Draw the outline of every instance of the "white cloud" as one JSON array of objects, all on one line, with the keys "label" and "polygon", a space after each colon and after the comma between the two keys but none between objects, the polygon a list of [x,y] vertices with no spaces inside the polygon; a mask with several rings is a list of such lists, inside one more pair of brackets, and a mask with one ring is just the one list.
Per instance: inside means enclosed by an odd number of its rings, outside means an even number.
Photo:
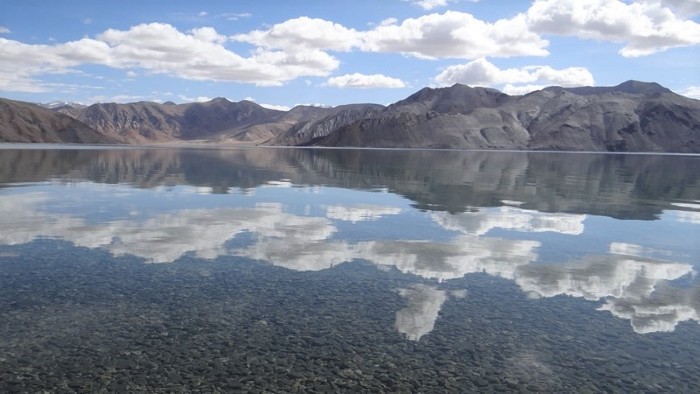
[{"label": "white cloud", "polygon": [[563,69],[555,69],[549,66],[529,66],[521,68],[500,69],[484,58],[480,58],[465,64],[449,66],[434,78],[439,85],[449,85],[460,83],[475,86],[506,86],[505,92],[509,94],[520,94],[539,89],[545,86],[555,85],[562,86],[589,86],[594,85],[594,79],[592,75],[585,67],[571,67]]},{"label": "white cloud", "polygon": [[392,25],[397,23],[398,21],[398,19],[393,17],[391,17],[381,21],[379,25],[381,26],[388,25]]},{"label": "white cloud", "polygon": [[380,74],[373,74],[369,75],[357,73],[352,74],[346,74],[341,76],[329,78],[326,83],[327,86],[342,88],[403,88],[407,86],[402,80]]},{"label": "white cloud", "polygon": [[447,6],[448,2],[453,2],[456,0],[416,0],[412,1],[412,3],[426,10],[431,10],[435,8],[443,7]]},{"label": "white cloud", "polygon": [[90,102],[108,103],[131,103],[133,102],[149,100],[149,97],[141,95],[118,94],[118,95],[107,96],[101,95],[96,96],[92,96]]},{"label": "white cloud", "polygon": [[660,4],[661,6],[670,8],[676,15],[683,17],[691,17],[695,15],[700,14],[700,0],[639,0],[641,2],[653,5]]},{"label": "white cloud", "polygon": [[50,90],[34,76],[50,73],[72,73],[72,68],[84,64],[97,64],[121,69],[140,68],[155,73],[167,74],[184,79],[245,82],[260,85],[280,85],[287,81],[303,76],[326,76],[340,64],[337,59],[318,49],[301,50],[297,49],[291,52],[258,49],[248,57],[243,57],[225,48],[224,44],[227,38],[210,27],[196,28],[184,34],[171,25],[160,23],[152,23],[135,26],[127,30],[109,29],[93,39],[88,38],[55,45],[32,45],[0,38],[0,90],[36,92]]},{"label": "white cloud", "polygon": [[321,19],[303,16],[298,18],[288,20],[274,25],[267,30],[255,30],[245,34],[232,35],[233,40],[244,42],[267,48],[282,48],[286,49],[293,48],[314,49],[330,49],[340,51],[347,51],[360,44],[358,32],[333,22]]},{"label": "white cloud", "polygon": [[[678,7],[680,1],[645,1],[628,3],[618,0],[536,0],[526,13],[528,26],[535,32],[575,36],[580,38],[601,40],[626,43],[624,47],[620,50],[620,54],[626,57],[642,56],[676,47],[700,44],[700,24],[688,19],[681,19],[685,12],[695,12],[699,9],[695,1],[690,7]],[[664,4],[683,10],[677,15]]]},{"label": "white cloud", "polygon": [[204,11],[202,11],[198,13],[198,16],[201,17],[206,17],[208,14],[208,12]]},{"label": "white cloud", "polygon": [[529,30],[524,16],[519,15],[511,19],[502,19],[492,23],[482,21],[467,13],[448,11],[442,14],[431,14],[415,18],[408,18],[400,23],[382,25],[363,34],[362,49],[371,52],[397,52],[421,58],[461,58],[472,59],[486,56],[499,57],[524,56],[544,56],[548,54],[546,47],[548,42]]},{"label": "white cloud", "polygon": [[[459,0],[404,0],[409,1],[425,10],[431,10],[435,8],[444,7],[450,3],[454,3]],[[480,0],[466,0],[475,3]]]},{"label": "white cloud", "polygon": [[689,86],[683,90],[678,94],[680,94],[687,97],[696,99],[700,100],[700,86]]},{"label": "white cloud", "polygon": [[240,19],[246,18],[250,18],[253,14],[246,12],[242,12],[244,13],[225,13],[220,15],[220,17],[222,17],[228,20],[232,21],[236,21]]},{"label": "white cloud", "polygon": [[259,103],[259,105],[265,108],[270,109],[281,111],[288,111],[292,108],[291,107],[283,105],[270,104],[266,103]]},{"label": "white cloud", "polygon": [[541,85],[531,84],[519,85],[505,84],[501,89],[501,91],[509,95],[524,95],[534,91],[540,90],[552,85]]},{"label": "white cloud", "polygon": [[0,26],[0,34],[6,34],[11,32],[9,28],[2,26]]},{"label": "white cloud", "polygon": [[281,111],[288,111],[292,108],[291,107],[283,105],[270,104],[266,103],[257,103],[257,101],[254,97],[247,96],[242,99],[245,100],[255,102],[259,105],[265,108]]},{"label": "white cloud", "polygon": [[0,90],[31,92],[42,92],[52,90],[49,86],[43,84],[34,76],[41,74],[69,73],[74,72],[71,68],[85,62],[106,62],[109,58],[109,49],[107,45],[101,42],[87,38],[56,45],[35,45],[25,44],[17,41],[0,38]]}]

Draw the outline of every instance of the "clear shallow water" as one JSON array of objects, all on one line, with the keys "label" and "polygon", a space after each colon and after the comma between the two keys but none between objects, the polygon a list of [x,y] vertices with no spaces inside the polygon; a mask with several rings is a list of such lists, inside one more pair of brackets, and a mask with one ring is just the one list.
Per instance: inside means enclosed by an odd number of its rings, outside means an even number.
[{"label": "clear shallow water", "polygon": [[693,392],[700,386],[700,288],[696,279],[700,257],[700,156],[477,152],[275,149],[14,149],[5,145],[0,151],[0,383],[3,391],[63,390],[68,391],[399,391]]}]

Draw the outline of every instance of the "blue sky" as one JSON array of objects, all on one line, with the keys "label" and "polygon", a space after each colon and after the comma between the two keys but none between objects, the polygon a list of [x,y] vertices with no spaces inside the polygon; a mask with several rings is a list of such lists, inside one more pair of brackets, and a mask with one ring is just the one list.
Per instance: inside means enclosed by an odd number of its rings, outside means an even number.
[{"label": "blue sky", "polygon": [[521,94],[546,86],[615,85],[629,79],[657,82],[677,92],[700,99],[700,0],[477,0],[425,0],[185,1],[83,1],[51,2],[26,0],[4,2],[0,16],[0,97],[36,102],[73,101],[88,104],[95,102],[172,101],[180,103],[222,97],[234,101],[248,99],[273,108],[288,108],[298,104],[338,105],[353,102],[392,103],[426,86],[448,86],[456,83],[497,88],[510,94]]}]

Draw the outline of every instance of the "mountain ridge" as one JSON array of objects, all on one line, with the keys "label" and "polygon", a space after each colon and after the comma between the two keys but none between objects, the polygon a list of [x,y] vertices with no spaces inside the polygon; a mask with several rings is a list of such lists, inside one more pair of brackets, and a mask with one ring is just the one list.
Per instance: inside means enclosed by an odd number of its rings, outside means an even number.
[{"label": "mountain ridge", "polygon": [[[25,121],[0,128],[0,141],[32,142],[69,142],[82,139],[74,136],[65,141],[59,135],[43,138],[35,130],[56,127],[80,130],[86,141],[106,141],[133,144],[172,142],[242,143],[256,145],[404,148],[559,150],[686,152],[700,153],[700,101],[681,96],[656,83],[630,80],[615,86],[549,87],[523,95],[509,95],[494,89],[456,84],[450,87],[424,88],[388,106],[376,104],[350,104],[332,107],[297,106],[287,111],[270,109],[248,100],[233,102],[221,97],[202,103],[171,103],[139,102],[126,104],[98,103],[85,107],[55,104],[53,111],[26,102],[21,112],[25,114]],[[20,111],[16,106],[0,108],[5,119],[13,118],[13,111]],[[51,119],[50,113],[77,121]],[[40,108],[43,112],[33,118],[27,114]],[[88,138],[88,129],[98,136]]]}]

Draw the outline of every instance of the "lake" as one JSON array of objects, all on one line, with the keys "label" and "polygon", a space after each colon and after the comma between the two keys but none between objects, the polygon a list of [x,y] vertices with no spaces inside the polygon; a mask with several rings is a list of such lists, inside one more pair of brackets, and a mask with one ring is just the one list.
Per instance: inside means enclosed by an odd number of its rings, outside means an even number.
[{"label": "lake", "polygon": [[231,392],[473,392],[697,392],[700,382],[700,156],[572,153],[248,148],[148,148],[0,145],[0,391]]}]

